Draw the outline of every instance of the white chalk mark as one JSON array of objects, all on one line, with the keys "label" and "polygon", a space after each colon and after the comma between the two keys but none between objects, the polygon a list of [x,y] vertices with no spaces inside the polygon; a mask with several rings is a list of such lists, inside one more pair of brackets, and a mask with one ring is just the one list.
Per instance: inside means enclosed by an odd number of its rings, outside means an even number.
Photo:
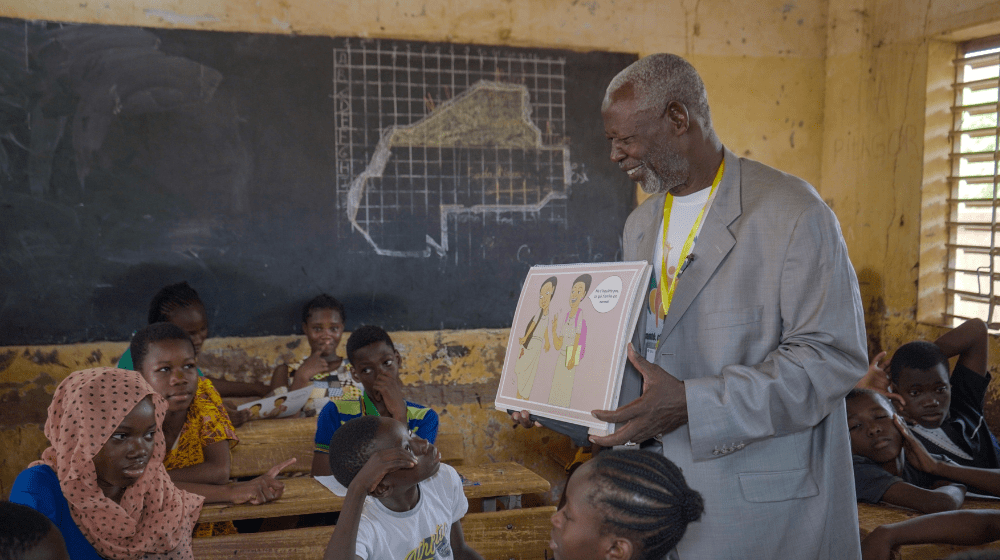
[{"label": "white chalk mark", "polygon": [[179,14],[168,10],[150,9],[144,9],[144,15],[149,18],[158,18],[168,23],[179,25],[191,25],[204,22],[216,22],[220,20],[213,15],[207,14],[199,16]]}]

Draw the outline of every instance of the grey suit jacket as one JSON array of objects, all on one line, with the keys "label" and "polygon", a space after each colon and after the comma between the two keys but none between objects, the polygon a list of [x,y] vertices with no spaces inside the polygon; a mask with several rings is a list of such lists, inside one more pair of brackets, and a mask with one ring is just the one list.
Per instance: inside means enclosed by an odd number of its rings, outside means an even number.
[{"label": "grey suit jacket", "polygon": [[[687,480],[706,500],[702,521],[690,525],[678,549],[681,560],[762,559],[860,559],[858,525],[844,397],[867,369],[864,317],[857,282],[836,217],[811,186],[800,179],[725,151],[726,169],[693,251],[696,257],[681,276],[660,337],[655,362],[685,383],[689,424],[663,436],[663,453],[682,468]],[[625,260],[652,260],[663,209],[663,195],[653,196],[628,216],[623,239]],[[638,397],[642,380],[630,366],[623,383],[621,405]],[[645,329],[641,320],[636,337]]]}]

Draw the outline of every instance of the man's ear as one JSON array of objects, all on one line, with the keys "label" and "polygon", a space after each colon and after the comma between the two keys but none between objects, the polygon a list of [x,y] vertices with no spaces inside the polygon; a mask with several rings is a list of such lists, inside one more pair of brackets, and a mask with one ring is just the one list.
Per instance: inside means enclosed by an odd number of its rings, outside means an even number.
[{"label": "man's ear", "polygon": [[667,119],[672,133],[676,135],[681,135],[689,129],[690,125],[690,117],[687,107],[682,103],[678,101],[669,101],[664,112],[663,118]]},{"label": "man's ear", "polygon": [[635,551],[632,541],[629,539],[621,537],[613,537],[609,547],[605,550],[605,560],[631,560]]}]

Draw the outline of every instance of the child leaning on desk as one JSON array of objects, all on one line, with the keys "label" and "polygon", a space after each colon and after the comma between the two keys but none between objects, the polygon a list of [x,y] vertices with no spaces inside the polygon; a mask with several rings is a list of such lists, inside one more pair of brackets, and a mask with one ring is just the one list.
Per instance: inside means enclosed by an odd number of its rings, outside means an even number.
[{"label": "child leaning on desk", "polygon": [[367,325],[358,328],[351,335],[346,346],[347,357],[352,366],[355,378],[363,384],[364,392],[360,398],[348,400],[334,400],[326,404],[318,416],[313,460],[311,470],[313,476],[331,475],[329,459],[332,437],[344,423],[355,418],[367,416],[379,416],[390,417],[404,423],[416,435],[433,443],[436,439],[438,427],[438,414],[431,408],[406,401],[403,396],[399,372],[400,356],[387,332],[378,326]]},{"label": "child leaning on desk", "polygon": [[453,558],[457,560],[483,560],[481,555],[466,544],[460,521],[467,511],[468,504],[459,475],[453,468],[440,462],[440,454],[433,444],[417,436],[403,423],[384,416],[364,416],[349,421],[337,430],[329,444],[338,451],[329,455],[329,467],[338,482],[348,489],[336,527],[324,553],[324,560],[359,560],[393,558]]}]

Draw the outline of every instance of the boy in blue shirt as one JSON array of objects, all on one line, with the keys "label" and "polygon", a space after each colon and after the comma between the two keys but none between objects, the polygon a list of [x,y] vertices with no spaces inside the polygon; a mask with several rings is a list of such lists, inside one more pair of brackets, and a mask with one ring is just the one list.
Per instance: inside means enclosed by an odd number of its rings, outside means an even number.
[{"label": "boy in blue shirt", "polygon": [[378,326],[365,325],[353,331],[346,345],[347,358],[353,369],[353,376],[364,386],[364,394],[358,399],[332,401],[325,405],[318,417],[313,460],[311,470],[313,476],[330,475],[330,441],[336,431],[349,420],[363,416],[383,416],[395,419],[403,423],[416,435],[432,443],[435,441],[438,427],[438,414],[428,407],[406,401],[403,397],[398,367],[400,356],[387,332]]},{"label": "boy in blue shirt", "polygon": [[460,521],[469,507],[458,473],[448,465],[440,463],[440,454],[434,446],[407,429],[405,424],[386,417],[366,416],[347,421],[333,436],[331,444],[338,452],[329,456],[329,467],[338,482],[348,488],[336,527],[324,553],[324,560],[352,560],[422,558],[465,560],[483,560],[482,556],[466,544]]}]

